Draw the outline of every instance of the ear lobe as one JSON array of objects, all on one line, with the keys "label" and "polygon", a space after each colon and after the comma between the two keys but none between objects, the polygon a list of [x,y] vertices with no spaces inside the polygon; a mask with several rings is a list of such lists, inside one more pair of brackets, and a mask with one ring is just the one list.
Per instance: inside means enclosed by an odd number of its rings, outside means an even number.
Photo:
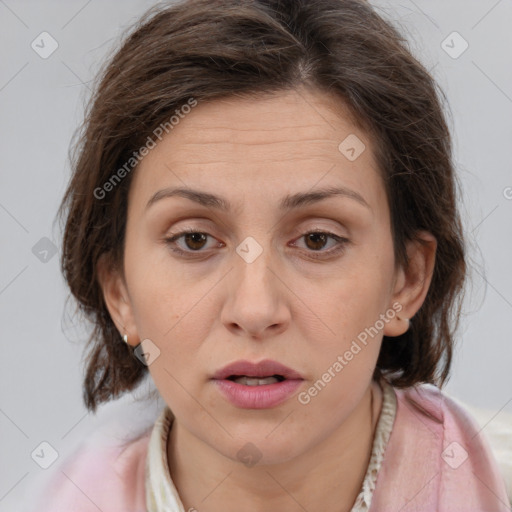
[{"label": "ear lobe", "polygon": [[409,240],[407,244],[408,268],[399,268],[390,304],[399,303],[402,309],[393,308],[397,313],[394,319],[387,324],[384,329],[384,335],[392,337],[404,334],[409,329],[409,321],[421,307],[429,290],[435,265],[435,258],[437,246],[437,240],[432,234],[426,231],[418,231],[417,236],[418,240]]},{"label": "ear lobe", "polygon": [[124,280],[118,269],[114,268],[110,261],[109,255],[104,253],[100,257],[98,263],[98,281],[103,293],[104,300],[109,313],[121,336],[127,334],[129,339],[136,339],[136,332],[132,307]]}]

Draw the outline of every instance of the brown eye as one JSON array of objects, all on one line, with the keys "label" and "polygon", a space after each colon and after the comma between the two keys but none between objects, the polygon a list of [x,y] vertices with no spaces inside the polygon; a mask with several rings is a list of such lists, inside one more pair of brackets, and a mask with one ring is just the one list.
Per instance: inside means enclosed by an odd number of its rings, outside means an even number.
[{"label": "brown eye", "polygon": [[[199,253],[206,253],[207,251],[203,249],[207,246],[208,238],[214,239],[209,233],[200,232],[194,229],[187,229],[165,238],[165,242],[169,245],[172,251],[180,255]],[[178,243],[182,238],[184,242]]]},{"label": "brown eye", "polygon": [[[303,235],[297,240],[304,240],[307,256],[316,259],[329,257],[344,251],[346,245],[350,243],[349,239],[337,235],[333,233],[322,231],[313,231]],[[334,242],[328,250],[322,250],[329,245],[329,240],[333,240]]]},{"label": "brown eye", "polygon": [[196,233],[187,233],[183,235],[183,239],[187,247],[192,250],[197,250],[202,249],[205,244],[207,239],[207,235],[198,232]]},{"label": "brown eye", "polygon": [[326,244],[329,237],[324,233],[319,233],[313,232],[315,233],[310,233],[304,236],[306,241],[306,245],[313,250],[319,250],[323,248]]}]

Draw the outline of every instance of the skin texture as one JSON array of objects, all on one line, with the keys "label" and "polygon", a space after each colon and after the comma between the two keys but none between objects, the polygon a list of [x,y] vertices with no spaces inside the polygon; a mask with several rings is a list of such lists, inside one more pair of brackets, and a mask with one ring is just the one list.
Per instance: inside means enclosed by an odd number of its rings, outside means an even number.
[{"label": "skin texture", "polygon": [[[176,416],[167,445],[170,471],[186,510],[211,511],[323,510],[329,512],[350,510],[364,479],[381,404],[380,386],[371,381],[383,335],[396,336],[408,330],[408,320],[419,309],[427,293],[434,264],[436,243],[432,234],[421,232],[428,245],[409,244],[410,270],[395,269],[388,203],[369,136],[354,125],[340,101],[321,92],[300,89],[257,99],[232,99],[199,104],[146,156],[137,169],[130,189],[123,275],[104,266],[100,279],[109,311],[121,334],[127,333],[130,345],[150,338],[161,354],[148,368],[159,392]],[[260,411],[236,408],[222,396],[210,378],[215,371],[236,360],[274,359],[298,371],[305,379],[298,392],[307,390],[348,350],[357,335],[374,324],[397,301],[402,310],[305,406],[294,397],[278,406]],[[371,208],[367,208],[349,197],[336,196],[283,213],[277,208],[283,196],[331,186],[345,186],[361,194]],[[233,212],[223,212],[180,197],[163,198],[145,209],[154,193],[167,187],[189,187],[221,196],[233,204]],[[355,161],[350,161],[337,147],[349,134],[355,134],[367,147]],[[262,247],[262,253],[249,264],[235,250],[249,236]],[[236,453],[250,441],[262,458],[252,468],[241,463]],[[335,239],[308,240],[305,235],[315,229],[349,239],[339,253]],[[178,239],[174,246],[164,240],[186,228],[209,235],[206,239]],[[177,246],[191,256],[179,256],[170,249]]]}]

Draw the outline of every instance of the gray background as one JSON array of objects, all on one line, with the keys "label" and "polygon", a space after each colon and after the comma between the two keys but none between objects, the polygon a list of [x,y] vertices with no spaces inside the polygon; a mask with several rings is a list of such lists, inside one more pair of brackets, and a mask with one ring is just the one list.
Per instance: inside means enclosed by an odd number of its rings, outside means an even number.
[{"label": "gray background", "polygon": [[[135,394],[101,407],[96,417],[87,413],[81,399],[83,328],[71,319],[73,308],[66,304],[67,291],[59,271],[58,254],[42,257],[50,239],[58,251],[61,244],[60,231],[53,221],[69,175],[68,148],[73,132],[81,120],[83,104],[89,93],[89,84],[105,57],[111,53],[121,33],[155,2],[147,1],[28,1],[0,0],[0,130],[0,221],[1,231],[0,272],[0,315],[2,331],[2,349],[0,381],[0,511],[19,511],[58,464],[43,471],[30,456],[43,440],[51,444],[59,454],[58,463],[79,442],[102,424],[115,424],[121,429],[138,429],[151,424],[163,403],[144,401],[146,393],[154,388],[149,378]],[[416,0],[390,1],[381,0],[372,2],[397,23],[410,41],[412,50],[432,72],[447,95],[453,116],[449,118],[454,138],[456,163],[463,188],[462,214],[470,242],[471,280],[458,339],[459,344],[451,380],[444,390],[463,401],[500,413],[512,412],[511,332],[512,304],[512,222],[512,174],[510,153],[512,140],[512,0]],[[51,56],[44,60],[30,46],[42,31],[48,31],[60,46]],[[455,30],[469,43],[469,48],[455,60],[442,49],[442,42]],[[460,49],[461,41],[451,38],[452,52]]]}]

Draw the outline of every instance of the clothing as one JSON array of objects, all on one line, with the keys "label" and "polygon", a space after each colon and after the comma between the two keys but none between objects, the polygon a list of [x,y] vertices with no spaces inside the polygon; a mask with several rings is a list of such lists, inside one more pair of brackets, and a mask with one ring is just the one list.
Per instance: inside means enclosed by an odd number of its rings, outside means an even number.
[{"label": "clothing", "polygon": [[[413,388],[401,389],[393,388],[383,381],[383,405],[374,439],[372,455],[364,483],[352,511],[367,510],[356,506],[369,507],[369,512],[500,512],[510,511],[505,485],[487,440],[470,414],[463,408],[433,385],[425,384]],[[165,407],[152,429],[143,432],[138,438],[122,444],[115,442],[103,444],[86,443],[67,459],[40,501],[37,512],[96,512],[100,509],[105,512],[181,512],[179,497],[171,482],[167,466],[163,466],[166,455],[162,437],[163,430],[168,429],[169,411]],[[159,508],[151,508],[163,489],[170,496],[174,494],[174,503],[169,502]],[[156,484],[156,493],[147,492],[148,473],[152,485]],[[389,418],[395,415],[389,436]],[[150,505],[147,509],[146,498]]]}]

